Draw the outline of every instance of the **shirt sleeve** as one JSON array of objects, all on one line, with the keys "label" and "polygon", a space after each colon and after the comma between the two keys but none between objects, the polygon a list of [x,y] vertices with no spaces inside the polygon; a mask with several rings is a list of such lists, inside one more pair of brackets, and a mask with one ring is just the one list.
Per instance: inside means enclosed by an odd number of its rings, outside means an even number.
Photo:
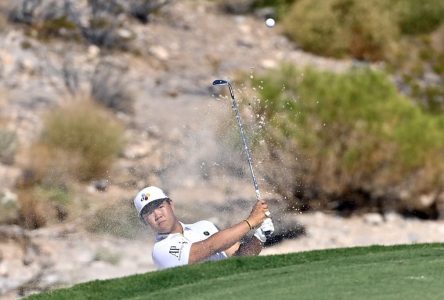
[{"label": "shirt sleeve", "polygon": [[181,236],[180,238],[165,240],[155,244],[152,255],[154,262],[159,269],[171,268],[188,264],[189,256],[191,247],[191,243]]},{"label": "shirt sleeve", "polygon": [[213,223],[209,221],[205,220],[198,222],[199,226],[206,229],[210,234],[210,236],[220,231],[220,229]]}]

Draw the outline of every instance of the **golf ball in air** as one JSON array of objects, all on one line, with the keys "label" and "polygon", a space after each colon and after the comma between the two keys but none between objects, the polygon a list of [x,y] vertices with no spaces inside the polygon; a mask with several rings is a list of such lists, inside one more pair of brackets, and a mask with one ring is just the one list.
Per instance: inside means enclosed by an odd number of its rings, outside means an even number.
[{"label": "golf ball in air", "polygon": [[276,23],[274,19],[272,18],[267,18],[265,21],[266,26],[269,27],[274,27],[275,23]]}]

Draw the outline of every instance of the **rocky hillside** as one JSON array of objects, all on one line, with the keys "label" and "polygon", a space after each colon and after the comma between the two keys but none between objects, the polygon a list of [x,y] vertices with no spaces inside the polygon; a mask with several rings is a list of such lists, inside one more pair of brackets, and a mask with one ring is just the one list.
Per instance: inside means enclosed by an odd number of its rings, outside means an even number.
[{"label": "rocky hillside", "polygon": [[[150,254],[151,237],[135,219],[131,201],[137,190],[149,184],[159,185],[169,192],[185,222],[207,217],[223,228],[247,215],[255,197],[241,149],[231,147],[232,142],[223,128],[237,129],[230,105],[211,88],[211,82],[216,78],[233,79],[254,76],[283,62],[291,62],[299,66],[313,65],[321,69],[340,71],[352,66],[354,62],[321,58],[301,51],[281,34],[279,26],[268,28],[261,17],[225,14],[213,1],[160,1],[154,10],[138,8],[142,15],[135,13],[134,7],[95,7],[99,12],[108,11],[104,16],[87,5],[96,1],[47,1],[18,1],[30,7],[18,6],[15,0],[0,5],[0,123],[4,150],[0,165],[1,222],[0,233],[0,294],[10,299],[33,292],[98,278],[106,278],[153,270]],[[58,107],[76,101],[80,98],[101,99],[123,125],[126,143],[118,157],[102,177],[86,181],[71,179],[67,184],[70,195],[70,204],[57,210],[61,218],[50,218],[43,213],[46,226],[33,230],[19,227],[24,209],[30,202],[23,202],[22,182],[28,182],[30,161],[37,160],[35,144],[39,140],[46,115]],[[269,198],[278,233],[275,243],[310,232],[310,221],[304,222],[306,229],[298,222],[297,216],[288,214],[282,201],[273,194],[273,190],[261,180],[264,196]],[[437,235],[423,238],[401,239],[397,242],[435,241]],[[314,245],[328,238],[329,232],[316,232]],[[332,243],[323,246],[350,246],[360,243],[351,237],[350,242]],[[395,227],[401,231],[406,228],[400,220]],[[95,17],[104,24],[104,29],[93,22]],[[383,226],[384,220],[373,221],[369,217],[376,226]],[[267,254],[278,248],[269,247]],[[317,247],[309,243],[306,249]],[[371,238],[368,243],[381,241]]]}]

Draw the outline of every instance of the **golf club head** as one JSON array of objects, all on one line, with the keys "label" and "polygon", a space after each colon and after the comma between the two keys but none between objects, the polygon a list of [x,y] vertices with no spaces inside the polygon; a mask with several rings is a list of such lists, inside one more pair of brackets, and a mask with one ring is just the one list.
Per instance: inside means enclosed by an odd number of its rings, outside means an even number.
[{"label": "golf club head", "polygon": [[229,81],[220,79],[216,79],[218,80],[214,80],[212,84],[214,86],[228,86],[229,88],[230,93],[231,97],[233,100],[234,102],[234,93],[231,85]]},{"label": "golf club head", "polygon": [[218,80],[214,80],[212,84],[213,85],[228,85],[229,83],[229,82],[225,80],[217,79]]}]

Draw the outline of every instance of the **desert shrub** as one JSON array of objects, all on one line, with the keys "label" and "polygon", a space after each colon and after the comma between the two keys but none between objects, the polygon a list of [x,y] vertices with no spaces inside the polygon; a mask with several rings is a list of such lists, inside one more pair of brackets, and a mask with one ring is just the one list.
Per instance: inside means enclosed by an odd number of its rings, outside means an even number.
[{"label": "desert shrub", "polygon": [[444,110],[444,23],[442,26],[430,34],[405,37],[400,46],[397,55],[388,59],[387,64],[397,79],[400,90],[410,97],[414,98],[416,102],[429,111],[436,113],[442,113]]},{"label": "desert shrub", "polygon": [[168,4],[171,0],[134,0],[130,2],[129,7],[129,13],[138,20],[144,24],[148,22],[150,14],[151,14],[163,6]]},{"label": "desert shrub", "polygon": [[103,61],[97,65],[91,81],[91,95],[94,100],[103,105],[115,111],[119,111],[127,113],[133,112],[133,107],[135,100],[135,95],[130,86],[130,82],[125,75],[128,71],[128,67],[123,65],[107,61]]},{"label": "desert shrub", "polygon": [[398,0],[394,2],[394,9],[399,17],[399,25],[402,33],[409,34],[413,34],[430,33],[439,27],[444,21],[444,2],[440,0],[425,0],[421,1],[411,0]]},{"label": "desert shrub", "polygon": [[113,115],[104,109],[88,101],[74,101],[73,103],[55,110],[46,117],[43,131],[40,143],[46,147],[51,155],[54,153],[64,153],[59,157],[68,156],[68,163],[65,163],[70,174],[81,180],[88,180],[105,176],[111,165],[114,159],[121,150],[123,141],[123,129]]},{"label": "desert shrub", "polygon": [[14,158],[17,148],[17,137],[15,133],[15,132],[6,129],[0,128],[0,162],[6,164],[11,164],[14,162]]},{"label": "desert shrub", "polygon": [[232,14],[245,14],[251,12],[252,9],[254,4],[255,0],[217,0],[217,2],[219,6],[224,12]]},{"label": "desert shrub", "polygon": [[[367,69],[353,69],[343,75],[309,69],[302,72],[288,65],[275,72],[254,80],[263,87],[259,90],[260,99],[251,106],[255,114],[265,116],[266,126],[260,138],[267,141],[267,166],[262,171],[269,182],[288,199],[309,197],[321,201],[320,207],[329,207],[329,201],[340,198],[344,199],[350,194],[357,193],[367,195],[367,199],[402,199],[401,207],[419,206],[417,199],[420,194],[437,193],[442,187],[442,182],[444,139],[444,116],[427,113],[408,99],[399,94],[393,84],[384,73]],[[282,174],[280,170],[285,170],[290,173]]]},{"label": "desert shrub", "polygon": [[107,49],[128,50],[130,42],[134,36],[134,33],[124,26],[126,15],[131,16],[128,5],[125,1],[120,1],[90,0],[79,5],[74,4],[72,1],[26,0],[19,0],[9,12],[9,19],[13,22],[20,23],[28,25],[27,29],[32,29],[31,33],[42,39],[57,37],[69,38],[77,41],[83,38],[88,42]]},{"label": "desert shrub", "polygon": [[280,18],[286,14],[286,13],[293,3],[297,2],[299,0],[255,0],[253,6],[254,8],[258,8],[269,7],[273,8],[275,17]]},{"label": "desert shrub", "polygon": [[26,154],[26,163],[22,170],[22,174],[18,179],[15,186],[19,189],[25,189],[34,188],[35,186],[44,185],[52,186],[63,185],[72,180],[77,174],[72,170],[76,170],[81,163],[82,157],[78,154],[68,152],[62,149],[55,148],[39,141],[39,142],[33,144]]},{"label": "desert shrub", "polygon": [[46,204],[38,199],[35,195],[33,189],[24,189],[26,190],[21,190],[18,196],[18,200],[20,204],[19,220],[19,224],[23,227],[29,229],[34,229],[42,227],[46,225],[48,220],[48,208]]},{"label": "desert shrub", "polygon": [[337,57],[342,57],[349,54],[358,59],[379,60],[386,56],[398,34],[396,21],[388,9],[386,2],[382,0],[370,1],[344,0],[300,0],[295,3],[285,17],[283,23],[286,33],[304,49],[322,55]]},{"label": "desert shrub", "polygon": [[68,206],[72,204],[72,197],[71,193],[66,186],[48,185],[36,185],[31,187],[22,189],[19,190],[18,199],[20,206],[18,223],[25,228],[32,229],[40,228],[52,223],[56,223],[65,221],[68,218],[69,212]]},{"label": "desert shrub", "polygon": [[65,16],[60,16],[62,17],[52,18],[44,21],[35,27],[37,31],[39,38],[46,39],[54,37],[62,36],[74,38],[80,38],[80,32],[78,26],[74,22],[70,20]]},{"label": "desert shrub", "polygon": [[78,12],[76,12],[71,2],[67,1],[61,1],[57,2],[51,1],[22,0],[16,2],[9,13],[9,19],[13,22],[29,25],[29,28],[33,29],[38,38],[45,39],[61,36],[72,38],[80,38],[80,33],[78,21],[79,17]]},{"label": "desert shrub", "polygon": [[14,8],[9,12],[9,19],[14,22],[29,24],[33,23],[37,17],[37,10],[41,3],[41,1],[37,0],[23,0],[18,2]]},{"label": "desert shrub", "polygon": [[122,50],[128,50],[130,41],[134,38],[133,32],[128,29],[123,29],[123,24],[116,19],[109,16],[105,16],[103,17],[91,17],[89,24],[89,26],[82,28],[82,33],[85,39],[90,43],[102,48]]}]

